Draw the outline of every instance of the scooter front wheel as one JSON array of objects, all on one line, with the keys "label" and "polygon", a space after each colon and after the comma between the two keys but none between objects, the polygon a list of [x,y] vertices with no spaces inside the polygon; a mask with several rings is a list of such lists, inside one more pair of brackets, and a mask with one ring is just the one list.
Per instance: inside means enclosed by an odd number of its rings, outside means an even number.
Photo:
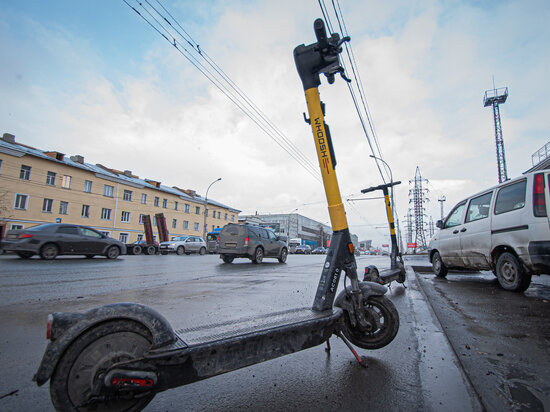
[{"label": "scooter front wheel", "polygon": [[348,313],[344,314],[344,319],[342,325],[342,332],[346,338],[358,347],[369,350],[382,348],[390,343],[395,337],[399,328],[399,316],[397,310],[391,300],[383,296],[370,296],[364,300],[365,317],[370,325],[369,327],[362,327],[358,324],[354,327],[350,322]]},{"label": "scooter front wheel", "polygon": [[99,411],[103,412],[120,411],[141,411],[153,398],[155,394],[141,393],[134,399],[129,392],[122,398],[118,398],[114,395],[102,393],[97,396],[90,396],[96,384],[100,386],[105,370],[115,363],[134,359],[142,356],[152,346],[152,341],[149,331],[141,325],[135,322],[124,320],[118,320],[101,324],[89,330],[77,338],[70,346],[59,361],[50,382],[50,393],[52,402],[57,411]]}]

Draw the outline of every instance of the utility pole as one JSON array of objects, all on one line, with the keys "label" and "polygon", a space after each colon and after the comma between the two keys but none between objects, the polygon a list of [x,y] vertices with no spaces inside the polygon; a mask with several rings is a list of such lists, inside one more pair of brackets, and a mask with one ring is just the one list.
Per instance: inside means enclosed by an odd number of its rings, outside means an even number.
[{"label": "utility pole", "polygon": [[500,114],[499,105],[506,102],[508,94],[508,87],[496,89],[493,82],[493,89],[485,91],[484,100],[484,107],[492,106],[495,131],[496,149],[499,184],[508,180],[504,146]]},{"label": "utility pole", "polygon": [[444,218],[444,208],[443,204],[446,200],[446,198],[443,194],[438,200],[440,202],[441,208],[441,220],[445,219]]}]

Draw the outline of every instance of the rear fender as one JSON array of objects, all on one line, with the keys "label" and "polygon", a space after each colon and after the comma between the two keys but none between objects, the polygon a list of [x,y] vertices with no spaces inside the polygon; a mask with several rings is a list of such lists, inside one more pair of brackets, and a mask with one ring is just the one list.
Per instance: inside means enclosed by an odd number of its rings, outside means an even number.
[{"label": "rear fender", "polygon": [[50,341],[47,347],[38,370],[33,379],[39,386],[45,383],[52,375],[60,358],[73,341],[86,331],[98,324],[114,320],[122,319],[131,320],[140,323],[150,331],[153,342],[152,350],[175,342],[177,338],[172,328],[166,319],[159,313],[148,306],[132,303],[116,303],[95,308],[82,314],[69,314],[57,315],[71,320],[67,321],[67,329]]},{"label": "rear fender", "polygon": [[[352,290],[350,285],[346,289],[340,292],[335,301],[334,305],[343,309],[349,317],[352,324],[355,322],[355,307],[352,300],[348,295],[351,295]],[[367,281],[365,282],[359,282],[359,286],[363,295],[364,299],[368,299],[371,296],[382,296],[388,291],[387,287],[375,282]]]}]

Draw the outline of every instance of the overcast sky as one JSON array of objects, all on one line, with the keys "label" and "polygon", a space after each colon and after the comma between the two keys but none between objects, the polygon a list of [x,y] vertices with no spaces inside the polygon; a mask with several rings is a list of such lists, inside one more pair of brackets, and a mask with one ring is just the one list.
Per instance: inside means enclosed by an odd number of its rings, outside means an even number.
[{"label": "overcast sky", "polygon": [[[17,141],[42,149],[83,155],[85,160],[160,181],[167,185],[193,189],[203,195],[213,179],[223,178],[210,189],[209,197],[247,213],[288,213],[294,211],[324,223],[329,221],[323,185],[308,173],[130,8],[122,0],[75,1],[3,0],[0,15],[0,133],[14,133]],[[550,96],[550,3],[542,1],[362,1],[339,0],[384,158],[391,165],[394,179],[404,182],[396,188],[396,200],[402,227],[409,204],[409,182],[418,166],[429,190],[426,214],[438,220],[440,213],[438,198],[446,195],[445,211],[468,195],[498,183],[492,108],[483,108],[484,91],[493,87],[509,87],[508,101],[500,107],[509,178],[517,176],[531,167],[531,155],[550,141],[550,108],[546,99]],[[322,16],[318,1],[184,1],[164,0],[160,2],[210,57],[312,162],[317,165],[311,131],[301,117],[307,106],[291,53],[296,45],[314,43],[313,20]],[[338,162],[337,171],[351,232],[380,245],[389,239],[382,200],[346,201],[361,197],[360,189],[382,183],[345,83],[340,79],[330,86],[323,77],[320,93],[326,108]]]}]

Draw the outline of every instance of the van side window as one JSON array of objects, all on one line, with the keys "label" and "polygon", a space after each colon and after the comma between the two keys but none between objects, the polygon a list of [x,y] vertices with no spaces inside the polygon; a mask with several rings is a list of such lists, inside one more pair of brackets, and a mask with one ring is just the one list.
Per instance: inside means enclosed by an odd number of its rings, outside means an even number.
[{"label": "van side window", "polygon": [[487,193],[472,199],[469,204],[466,216],[466,223],[486,218],[489,216],[490,205],[493,192]]},{"label": "van side window", "polygon": [[455,207],[455,208],[451,213],[447,219],[445,223],[445,228],[448,228],[456,226],[462,224],[464,211],[465,207],[465,202],[463,202]]},{"label": "van side window", "polygon": [[523,208],[525,206],[526,188],[526,180],[524,180],[502,188],[498,192],[495,203],[494,214],[496,215]]}]

